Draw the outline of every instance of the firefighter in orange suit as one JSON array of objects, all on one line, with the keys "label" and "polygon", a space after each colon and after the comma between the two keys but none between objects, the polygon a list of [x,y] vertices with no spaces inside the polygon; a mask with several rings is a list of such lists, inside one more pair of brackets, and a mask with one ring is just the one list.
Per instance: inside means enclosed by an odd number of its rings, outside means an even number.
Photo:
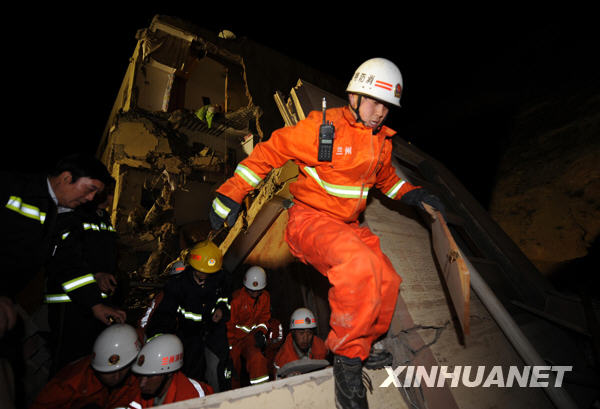
[{"label": "firefighter in orange suit", "polygon": [[269,376],[267,359],[263,353],[266,346],[268,326],[270,318],[270,294],[265,289],[267,282],[265,270],[258,266],[252,266],[246,271],[243,282],[243,287],[237,290],[232,294],[231,311],[231,317],[227,324],[227,331],[230,347],[230,354],[235,372],[232,378],[232,388],[240,387],[240,376],[242,369],[242,356],[246,361],[246,369],[249,375],[251,385],[262,383],[269,380]]},{"label": "firefighter in orange suit", "polygon": [[138,393],[138,378],[129,372],[138,355],[141,345],[134,328],[126,324],[113,324],[101,332],[94,344],[93,354],[82,358],[64,367],[48,382],[36,398],[30,409],[54,409],[103,408],[125,407]]},{"label": "firefighter in orange suit", "polygon": [[[235,221],[244,197],[258,185],[271,169],[281,167],[290,159],[298,165],[299,177],[290,187],[294,205],[288,211],[289,219],[284,237],[292,254],[303,262],[311,265],[327,277],[332,287],[329,293],[331,331],[326,342],[334,357],[334,371],[337,405],[343,408],[368,408],[361,377],[362,365],[375,368],[391,362],[389,353],[376,354],[371,348],[375,341],[387,332],[394,310],[401,279],[386,256],[381,251],[378,238],[366,227],[360,226],[357,219],[366,206],[368,191],[375,187],[390,198],[423,208],[423,202],[443,212],[443,206],[438,198],[421,187],[414,186],[398,177],[392,164],[392,137],[396,132],[383,125],[391,106],[400,106],[400,98],[403,85],[401,73],[395,64],[385,58],[372,58],[358,67],[347,88],[349,104],[345,107],[326,110],[326,119],[335,129],[334,140],[319,137],[324,115],[315,111],[294,126],[286,127],[274,131],[268,140],[257,145],[250,156],[239,163],[233,176],[218,188],[209,216],[213,228]],[[330,158],[319,156],[319,152],[328,153],[326,149],[319,149],[321,139],[321,147],[332,146]]]},{"label": "firefighter in orange suit", "polygon": [[136,409],[148,408],[205,396],[213,393],[213,389],[207,384],[188,377],[181,372],[184,356],[183,344],[175,334],[160,334],[148,340],[141,350],[132,370],[140,378],[138,393],[136,397],[129,402],[129,408]]},{"label": "firefighter in orange suit", "polygon": [[277,354],[274,361],[274,366],[276,370],[282,367],[286,364],[301,359],[310,359],[323,360],[327,358],[329,352],[323,341],[313,333],[317,326],[317,322],[313,312],[306,308],[298,308],[292,314],[289,328],[290,332],[287,336],[283,345]]}]

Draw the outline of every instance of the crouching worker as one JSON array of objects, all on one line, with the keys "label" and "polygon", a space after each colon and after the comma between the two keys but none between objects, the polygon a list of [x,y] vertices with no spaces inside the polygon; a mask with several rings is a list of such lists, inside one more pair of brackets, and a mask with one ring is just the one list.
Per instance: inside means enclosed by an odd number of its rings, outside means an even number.
[{"label": "crouching worker", "polygon": [[[275,357],[274,365],[277,372],[288,363],[303,359],[324,360],[328,357],[329,352],[323,340],[316,336],[314,332],[317,325],[316,319],[312,311],[306,308],[298,308],[293,313],[290,320],[289,332],[283,345]],[[299,373],[290,373],[285,376],[295,375]]]},{"label": "crouching worker", "polygon": [[150,339],[143,347],[131,371],[139,376],[139,393],[129,404],[129,408],[136,409],[147,408],[205,396],[213,393],[213,389],[208,385],[185,376],[180,370],[183,365],[183,345],[177,336],[170,334],[162,334]]},{"label": "crouching worker", "polygon": [[266,346],[268,328],[267,324],[270,318],[270,294],[265,289],[267,282],[265,270],[258,266],[248,268],[243,281],[243,288],[237,290],[232,294],[231,313],[231,319],[227,324],[229,344],[231,349],[230,353],[235,372],[232,378],[232,388],[241,387],[242,357],[246,362],[246,369],[250,378],[250,384],[254,385],[269,381],[269,376],[267,359],[263,352]]},{"label": "crouching worker", "polygon": [[113,408],[127,405],[138,393],[138,378],[129,372],[136,359],[141,346],[134,328],[126,324],[113,324],[101,332],[95,342],[92,355],[80,359],[67,365],[54,376],[40,392],[30,409],[80,409]]}]

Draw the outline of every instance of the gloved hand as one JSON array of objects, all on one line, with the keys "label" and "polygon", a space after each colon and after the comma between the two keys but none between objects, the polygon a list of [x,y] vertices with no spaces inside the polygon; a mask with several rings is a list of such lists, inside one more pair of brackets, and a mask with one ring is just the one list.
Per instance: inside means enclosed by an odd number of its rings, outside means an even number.
[{"label": "gloved hand", "polygon": [[[237,218],[241,205],[229,198],[219,193],[217,193],[209,212],[209,220],[213,230],[219,230],[223,225],[226,219],[228,225],[232,226],[235,222]],[[226,218],[221,216],[228,212]]]},{"label": "gloved hand", "polygon": [[445,220],[447,219],[445,207],[439,198],[435,195],[422,188],[417,188],[406,193],[401,197],[400,201],[409,205],[416,206],[424,210],[423,202],[424,203],[428,204],[441,213]]},{"label": "gloved hand", "polygon": [[264,333],[260,331],[255,331],[254,334],[255,342],[255,346],[259,349],[263,350],[266,346],[266,337]]}]

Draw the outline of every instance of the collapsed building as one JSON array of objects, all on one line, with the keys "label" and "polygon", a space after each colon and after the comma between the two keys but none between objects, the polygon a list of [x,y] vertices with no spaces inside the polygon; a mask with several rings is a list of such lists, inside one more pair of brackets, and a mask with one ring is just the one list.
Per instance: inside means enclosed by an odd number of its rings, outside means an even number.
[{"label": "collapsed building", "polygon": [[[156,16],[148,28],[137,32],[137,43],[97,152],[117,181],[111,219],[120,236],[119,280],[123,285],[123,301],[134,316],[146,307],[166,280],[166,268],[189,246],[211,235],[207,214],[216,189],[257,144],[278,127],[293,125],[319,106],[323,96],[331,107],[344,105],[341,83],[273,51],[226,31],[215,34],[168,16]],[[544,364],[574,366],[565,388],[472,388],[443,384],[439,387],[380,387],[388,375],[385,371],[369,371],[375,390],[368,396],[371,407],[465,408],[518,407],[587,407],[594,401],[597,378],[588,371],[593,336],[587,329],[586,311],[580,302],[556,292],[464,188],[439,162],[400,139],[394,140],[394,160],[397,171],[413,184],[425,186],[448,203],[448,225],[468,264],[474,293],[462,287],[463,301],[458,312],[453,297],[456,291],[444,276],[446,262],[438,258],[427,219],[413,210],[373,194],[362,220],[381,238],[382,248],[404,279],[396,313],[386,343],[394,353],[394,365],[510,367]],[[213,238],[225,255],[224,266],[240,284],[245,265],[258,264],[267,268],[274,315],[285,322],[295,308],[307,305],[319,318],[318,336],[325,338],[328,330],[327,280],[313,269],[294,260],[282,239],[291,198],[288,187],[298,173],[293,162],[273,171],[244,202],[244,209],[234,226]],[[220,407],[334,407],[332,374],[330,369],[176,404],[179,408]],[[278,90],[291,88],[288,96]]]}]

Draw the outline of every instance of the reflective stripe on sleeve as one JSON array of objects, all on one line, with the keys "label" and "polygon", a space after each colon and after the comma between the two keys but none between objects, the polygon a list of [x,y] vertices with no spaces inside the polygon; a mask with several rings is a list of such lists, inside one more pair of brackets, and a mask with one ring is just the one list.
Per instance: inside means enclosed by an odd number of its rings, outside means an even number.
[{"label": "reflective stripe on sleeve", "polygon": [[385,195],[392,199],[394,199],[396,195],[402,186],[403,186],[405,182],[406,181],[400,180],[387,192],[386,191]]},{"label": "reflective stripe on sleeve", "polygon": [[262,323],[261,324],[255,325],[252,329],[260,328],[264,328],[267,332],[268,330],[268,328],[266,324]]},{"label": "reflective stripe on sleeve", "polygon": [[368,195],[369,188],[367,187],[350,186],[336,185],[328,183],[322,180],[315,169],[311,167],[305,166],[304,169],[327,193],[333,196],[344,198],[353,198],[357,199],[366,198]]},{"label": "reflective stripe on sleeve", "polygon": [[16,196],[10,196],[8,201],[5,206],[5,207],[18,213],[24,216],[38,221],[42,224],[44,223],[46,217],[46,213],[40,211],[38,207],[24,203],[23,203],[21,198]]},{"label": "reflective stripe on sleeve", "polygon": [[[46,294],[45,297],[44,302],[49,304],[52,303],[59,303],[70,302],[72,301],[70,297],[66,294]],[[101,296],[103,299],[108,298],[108,295],[104,293],[101,293]]]},{"label": "reflective stripe on sleeve", "polygon": [[204,390],[203,390],[201,385],[197,381],[193,379],[188,377],[188,379],[192,384],[198,393],[199,397],[204,397],[205,395]]},{"label": "reflective stripe on sleeve", "polygon": [[223,219],[225,219],[231,210],[226,206],[217,198],[216,197],[213,201],[212,206],[216,214]]},{"label": "reflective stripe on sleeve", "polygon": [[46,294],[45,297],[45,303],[58,303],[71,302],[71,300],[68,295],[64,294]]},{"label": "reflective stripe on sleeve", "polygon": [[96,282],[95,277],[91,274],[86,275],[82,276],[63,283],[62,282],[62,286],[65,292],[68,293],[74,290],[82,287]]},{"label": "reflective stripe on sleeve", "polygon": [[193,321],[198,322],[202,321],[202,314],[198,314],[186,311],[180,306],[179,306],[177,311],[183,315],[186,319],[189,319]]},{"label": "reflective stripe on sleeve", "polygon": [[266,330],[268,330],[268,328],[266,324],[262,323],[261,324],[255,325],[254,325],[251,327],[249,327],[241,325],[235,325],[235,328],[239,329],[247,333],[249,333],[253,331],[254,329],[259,328],[263,328]]},{"label": "reflective stripe on sleeve", "polygon": [[98,225],[90,223],[83,223],[83,226],[84,230],[89,230],[91,229],[95,231],[100,231],[100,227]]},{"label": "reflective stripe on sleeve", "polygon": [[240,177],[253,187],[255,187],[263,180],[259,176],[250,169],[242,164],[238,164],[234,173],[238,174]]},{"label": "reflective stripe on sleeve", "polygon": [[267,375],[259,377],[252,379],[250,379],[250,384],[253,385],[254,385],[265,382],[269,380],[269,376]]},{"label": "reflective stripe on sleeve", "polygon": [[216,302],[216,304],[218,304],[222,302],[225,303],[228,309],[231,310],[231,307],[229,303],[229,299],[227,298],[218,298]]}]

